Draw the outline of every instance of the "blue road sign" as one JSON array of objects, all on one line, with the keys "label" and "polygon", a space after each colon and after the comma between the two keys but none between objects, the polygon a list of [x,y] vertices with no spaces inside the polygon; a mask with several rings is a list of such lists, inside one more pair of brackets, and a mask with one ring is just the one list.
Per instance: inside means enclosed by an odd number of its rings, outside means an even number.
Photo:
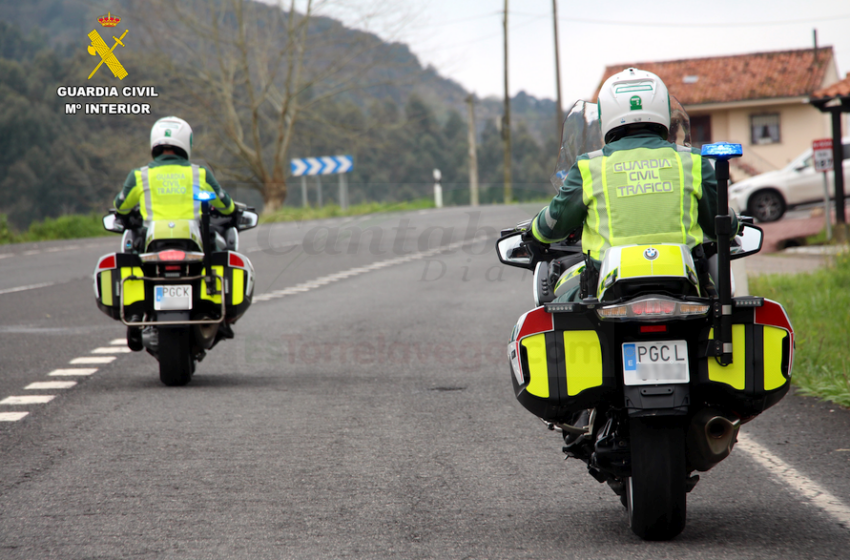
[{"label": "blue road sign", "polygon": [[353,156],[349,155],[342,155],[338,156],[332,156],[301,158],[291,159],[291,172],[292,176],[315,175],[324,175],[346,173],[353,171]]}]

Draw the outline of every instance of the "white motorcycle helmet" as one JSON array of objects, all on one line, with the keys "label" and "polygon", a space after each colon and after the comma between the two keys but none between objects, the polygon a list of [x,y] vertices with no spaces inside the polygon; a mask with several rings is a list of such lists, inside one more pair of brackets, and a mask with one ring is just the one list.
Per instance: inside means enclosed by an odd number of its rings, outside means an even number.
[{"label": "white motorcycle helmet", "polygon": [[151,129],[150,141],[152,156],[155,157],[161,153],[163,148],[167,146],[171,147],[183,152],[186,159],[190,159],[191,155],[193,136],[191,127],[185,120],[172,116],[159,119]]},{"label": "white motorcycle helmet", "polygon": [[665,138],[669,130],[671,119],[670,99],[667,87],[659,77],[653,73],[633,68],[629,68],[612,76],[603,83],[598,96],[599,115],[603,138],[608,144],[610,133],[620,127],[636,124],[654,124],[663,126]]}]

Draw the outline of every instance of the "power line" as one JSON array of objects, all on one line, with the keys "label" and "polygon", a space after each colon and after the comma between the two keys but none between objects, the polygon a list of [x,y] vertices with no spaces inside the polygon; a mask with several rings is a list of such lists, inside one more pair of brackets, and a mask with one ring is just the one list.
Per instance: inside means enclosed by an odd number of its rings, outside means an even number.
[{"label": "power line", "polygon": [[[442,45],[436,48],[428,49],[429,52],[441,51],[454,48],[468,45],[480,42],[497,37],[504,34],[500,31],[463,42],[450,44],[451,45]],[[525,15],[534,16],[533,18],[516,25],[512,25],[509,27],[510,31],[514,31],[535,22],[536,21],[543,18],[549,18],[549,15],[523,14]],[[503,12],[498,12],[499,15],[503,15]]]},{"label": "power line", "polygon": [[441,27],[442,27],[458,23],[479,20],[502,15],[500,10],[477,15],[445,21],[441,21],[437,23],[427,23],[426,24],[414,26],[419,29]]},{"label": "power line", "polygon": [[[566,22],[606,25],[646,27],[704,28],[745,27],[763,27],[796,24],[805,24],[846,19],[850,19],[850,14],[835,16],[825,16],[816,18],[759,22],[715,22],[704,23],[686,22],[682,23],[668,22],[651,22],[617,21],[582,18],[578,18],[570,16],[560,16],[559,19]],[[524,13],[515,15],[520,15],[545,17],[538,14]]]}]

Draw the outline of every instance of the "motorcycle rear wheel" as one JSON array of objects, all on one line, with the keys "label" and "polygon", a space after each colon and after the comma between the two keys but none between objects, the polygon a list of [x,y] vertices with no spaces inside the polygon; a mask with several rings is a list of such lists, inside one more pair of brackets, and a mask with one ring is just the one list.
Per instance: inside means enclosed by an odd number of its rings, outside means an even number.
[{"label": "motorcycle rear wheel", "polygon": [[685,428],[679,417],[630,418],[631,477],[627,479],[626,493],[630,527],[635,534],[645,540],[659,541],[672,539],[684,529],[686,518],[686,463]]},{"label": "motorcycle rear wheel", "polygon": [[159,328],[158,355],[161,382],[167,386],[180,386],[185,385],[190,381],[194,364],[191,352],[191,341],[189,328],[175,328],[171,329]]}]

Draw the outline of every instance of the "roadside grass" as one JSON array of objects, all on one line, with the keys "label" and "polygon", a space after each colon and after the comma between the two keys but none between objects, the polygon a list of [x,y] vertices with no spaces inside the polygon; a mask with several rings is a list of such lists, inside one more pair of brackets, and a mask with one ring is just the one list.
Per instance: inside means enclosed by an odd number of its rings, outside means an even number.
[{"label": "roadside grass", "polygon": [[357,216],[376,213],[380,213],[415,210],[434,208],[434,202],[430,199],[419,199],[417,200],[391,203],[383,202],[368,202],[350,206],[345,211],[337,205],[329,204],[320,208],[310,207],[296,207],[284,206],[272,213],[260,215],[260,223],[265,223],[314,220],[341,217]]},{"label": "roadside grass", "polygon": [[793,383],[798,386],[803,394],[831,401],[845,407],[850,407],[850,351],[848,345],[850,338],[850,255],[837,256],[833,265],[807,274],[787,275],[762,275],[750,278],[750,293],[776,300],[785,306],[795,331],[796,347],[792,376]]},{"label": "roadside grass", "polygon": [[55,218],[47,218],[43,221],[33,222],[26,231],[18,233],[8,223],[5,215],[0,213],[0,244],[31,242],[82,238],[114,235],[103,228],[101,214],[92,213],[87,215],[68,215]]}]

